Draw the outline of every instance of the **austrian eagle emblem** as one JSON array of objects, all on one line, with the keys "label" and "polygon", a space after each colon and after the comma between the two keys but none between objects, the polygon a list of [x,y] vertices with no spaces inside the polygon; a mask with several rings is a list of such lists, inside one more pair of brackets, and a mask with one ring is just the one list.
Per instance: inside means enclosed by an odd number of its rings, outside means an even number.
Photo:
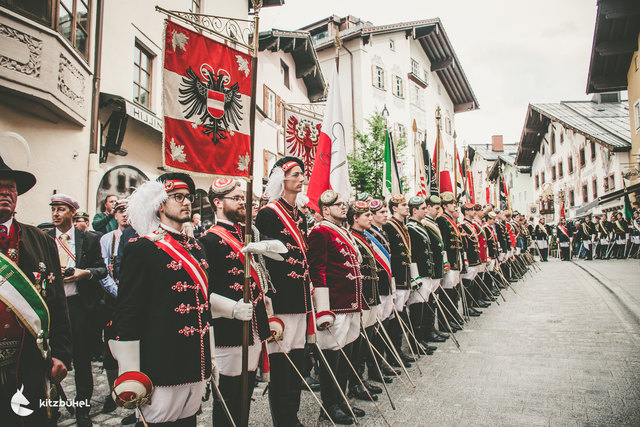
[{"label": "austrian eagle emblem", "polygon": [[229,135],[233,136],[234,132],[240,129],[240,124],[243,119],[243,109],[238,83],[231,84],[230,74],[225,70],[220,68],[217,73],[207,64],[203,64],[200,69],[203,80],[189,67],[182,78],[181,85],[179,89],[179,102],[186,107],[183,111],[187,120],[196,115],[203,133],[211,138],[214,144],[226,139]]}]

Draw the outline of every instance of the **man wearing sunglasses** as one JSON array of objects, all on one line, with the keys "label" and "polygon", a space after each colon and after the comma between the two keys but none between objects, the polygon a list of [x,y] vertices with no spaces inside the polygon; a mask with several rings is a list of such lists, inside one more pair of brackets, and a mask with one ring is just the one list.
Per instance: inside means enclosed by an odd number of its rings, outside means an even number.
[{"label": "man wearing sunglasses", "polygon": [[168,173],[159,177],[157,181],[146,182],[131,195],[127,210],[131,224],[141,237],[124,247],[114,321],[117,339],[109,341],[111,352],[118,363],[119,375],[113,393],[123,400],[127,394],[144,397],[153,383],[153,400],[142,406],[141,410],[148,424],[177,423],[182,426],[196,426],[196,413],[200,407],[206,384],[212,373],[210,338],[211,315],[209,300],[206,254],[196,240],[182,233],[183,224],[191,219],[191,204],[195,190],[194,182],[188,175],[181,173]]}]

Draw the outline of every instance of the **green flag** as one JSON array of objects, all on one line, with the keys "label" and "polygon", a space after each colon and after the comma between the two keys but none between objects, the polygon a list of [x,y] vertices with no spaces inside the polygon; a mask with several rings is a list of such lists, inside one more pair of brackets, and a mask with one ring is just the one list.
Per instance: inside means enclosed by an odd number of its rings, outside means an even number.
[{"label": "green flag", "polygon": [[632,212],[633,212],[628,194],[625,186],[624,197],[624,216],[627,221],[632,221]]},{"label": "green flag", "polygon": [[402,186],[399,178],[399,174],[397,166],[397,162],[394,145],[390,133],[386,130],[385,135],[384,162],[385,167],[384,172],[384,178],[383,195],[386,197],[390,195],[402,193]]}]

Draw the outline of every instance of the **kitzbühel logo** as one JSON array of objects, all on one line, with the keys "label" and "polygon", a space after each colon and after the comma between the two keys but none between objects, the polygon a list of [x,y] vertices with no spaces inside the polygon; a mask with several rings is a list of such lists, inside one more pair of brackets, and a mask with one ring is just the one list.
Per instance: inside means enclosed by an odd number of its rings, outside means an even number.
[{"label": "kitzb\u00fchel logo", "polygon": [[21,385],[21,388],[17,390],[15,394],[11,397],[11,407],[14,412],[19,416],[24,417],[30,415],[34,411],[26,407],[30,403],[27,398],[23,395],[24,385]]}]

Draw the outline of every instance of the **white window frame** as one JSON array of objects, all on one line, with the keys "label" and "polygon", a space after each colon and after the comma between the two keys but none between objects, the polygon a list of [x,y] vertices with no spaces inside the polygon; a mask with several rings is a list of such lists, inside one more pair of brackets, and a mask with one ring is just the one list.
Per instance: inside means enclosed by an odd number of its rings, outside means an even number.
[{"label": "white window frame", "polygon": [[420,65],[418,61],[412,58],[411,59],[411,71],[415,76],[419,78],[420,76]]},{"label": "white window frame", "polygon": [[391,51],[395,51],[395,41],[393,39],[389,39],[389,47]]},{"label": "white window frame", "polygon": [[374,79],[373,83],[374,87],[379,88],[377,89],[385,90],[385,72],[384,68],[381,67],[376,65],[374,71]]},{"label": "white window frame", "polygon": [[268,89],[267,98],[267,103],[268,107],[267,116],[270,120],[276,121],[276,96],[274,92]]},{"label": "white window frame", "polygon": [[404,81],[401,76],[395,75],[393,77],[393,95],[400,98],[404,98]]}]

